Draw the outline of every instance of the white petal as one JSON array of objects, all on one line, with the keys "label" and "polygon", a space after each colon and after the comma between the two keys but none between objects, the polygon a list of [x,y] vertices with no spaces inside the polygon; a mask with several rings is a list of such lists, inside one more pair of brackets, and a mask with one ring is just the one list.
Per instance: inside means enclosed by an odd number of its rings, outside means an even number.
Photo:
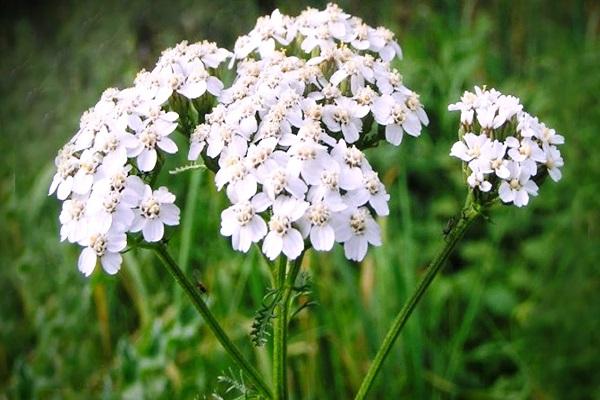
[{"label": "white petal", "polygon": [[164,226],[162,222],[157,219],[152,220],[147,220],[142,230],[143,234],[144,240],[148,242],[156,242],[163,238],[164,232]]},{"label": "white petal", "polygon": [[361,128],[362,124],[362,120],[359,120],[354,123],[345,124],[341,126],[344,137],[344,138],[347,142],[348,143],[352,143],[356,142],[359,138],[359,132]]},{"label": "white petal", "polygon": [[207,79],[207,88],[210,93],[215,96],[219,96],[224,86],[222,82],[217,78],[210,75]]},{"label": "white petal", "polygon": [[117,273],[120,269],[122,261],[122,256],[118,253],[114,253],[106,252],[101,258],[101,263],[103,268],[108,274],[113,275]]},{"label": "white petal", "polygon": [[151,171],[155,167],[157,160],[157,155],[156,150],[152,149],[144,149],[137,158],[137,163],[140,170],[146,172]]},{"label": "white petal", "polygon": [[274,232],[270,232],[264,240],[262,248],[263,253],[271,260],[274,260],[281,253],[283,246],[283,241],[281,237]]},{"label": "white petal", "polygon": [[503,202],[508,203],[512,202],[514,199],[514,193],[510,188],[509,184],[507,182],[503,181],[500,186],[498,191],[499,195],[500,198]]},{"label": "white petal", "polygon": [[393,145],[398,145],[401,143],[403,135],[403,130],[401,126],[397,124],[391,124],[386,126],[385,133],[386,140]]},{"label": "white petal", "polygon": [[166,225],[173,226],[179,224],[180,210],[176,205],[172,204],[161,204],[160,208],[160,212],[159,216],[161,221]]},{"label": "white petal", "polygon": [[329,225],[325,225],[323,226],[314,226],[310,232],[310,236],[311,242],[315,250],[322,251],[328,251],[332,249],[334,243],[335,235],[333,228]]},{"label": "white petal", "polygon": [[368,245],[366,238],[362,237],[354,236],[344,243],[344,247],[345,255],[349,260],[353,260],[358,262],[362,260],[366,254]]},{"label": "white petal", "polygon": [[171,139],[167,137],[163,137],[162,139],[157,142],[158,147],[167,153],[172,154],[176,153],[178,150],[178,148],[175,142]]},{"label": "white petal", "polygon": [[378,216],[385,216],[389,214],[389,210],[388,201],[390,197],[389,194],[380,193],[370,198],[369,204],[373,207]]},{"label": "white petal", "polygon": [[409,134],[416,137],[420,135],[421,131],[421,125],[419,120],[417,116],[413,113],[408,113],[406,117],[406,119],[402,125],[405,131]]},{"label": "white petal", "polygon": [[304,248],[304,242],[302,236],[298,230],[292,228],[288,232],[283,238],[283,252],[288,258],[292,260],[298,257],[301,253]]},{"label": "white petal", "polygon": [[86,247],[80,255],[78,262],[78,269],[86,276],[90,276],[94,269],[96,264],[97,258],[95,251],[88,247]]}]

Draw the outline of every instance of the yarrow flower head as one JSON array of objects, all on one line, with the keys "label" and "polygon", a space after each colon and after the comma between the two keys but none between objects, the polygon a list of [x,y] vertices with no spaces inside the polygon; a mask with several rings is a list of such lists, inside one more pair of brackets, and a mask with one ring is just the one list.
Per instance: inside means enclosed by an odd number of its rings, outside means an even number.
[{"label": "yarrow flower head", "polygon": [[[233,53],[206,42],[191,44],[184,42],[163,52],[154,69],[138,73],[134,86],[123,90],[107,89],[98,103],[81,117],[80,129],[56,156],[56,172],[49,191],[63,201],[61,238],[84,246],[78,267],[88,276],[99,261],[107,273],[117,273],[128,241],[153,243],[164,239],[165,227],[179,224],[179,213],[174,196],[166,186],[153,187],[166,157],[179,152],[174,131],[189,137],[188,160],[202,160],[215,174],[216,189],[225,191],[231,205],[221,213],[221,234],[231,238],[233,249],[246,253],[255,242],[270,260],[282,255],[295,260],[311,245],[317,251],[330,251],[336,242],[343,244],[346,257],[357,262],[365,257],[369,245],[380,246],[380,230],[374,217],[388,215],[388,192],[363,151],[383,141],[399,146],[405,132],[416,138],[429,121],[417,94],[404,85],[402,76],[389,62],[402,55],[393,33],[385,28],[373,28],[330,3],[325,10],[307,9],[295,18],[278,12],[259,18],[254,30],[236,41]],[[220,81],[218,72],[228,59],[230,68],[235,67],[235,80],[227,87]]]},{"label": "yarrow flower head", "polygon": [[555,182],[560,180],[563,160],[557,146],[564,143],[564,137],[523,110],[518,98],[502,94],[494,89],[487,90],[475,86],[475,92],[465,92],[460,102],[449,105],[448,110],[461,112],[460,140],[452,146],[450,155],[461,159],[465,164],[468,185],[478,194],[489,200],[499,197],[502,202],[520,207],[527,205],[531,196],[537,196],[540,182],[548,175]]},{"label": "yarrow flower head", "polygon": [[55,193],[63,203],[60,219],[61,225],[61,239],[81,245],[83,250],[79,259],[79,270],[87,276],[92,273],[98,261],[107,273],[113,274],[119,271],[122,260],[120,253],[127,248],[127,237],[139,231],[146,242],[156,242],[164,237],[164,225],[177,225],[179,221],[179,209],[174,203],[175,197],[165,186],[153,191],[150,184],[159,173],[163,158],[179,150],[171,134],[182,125],[176,104],[193,105],[193,101],[203,96],[214,97],[220,94],[223,84],[215,75],[216,68],[230,56],[229,52],[209,42],[190,44],[183,42],[172,48],[164,51],[156,66],[151,72],[143,71],[138,74],[134,86],[123,90],[109,89],[104,92],[99,102],[82,116],[79,129],[74,136],[59,152],[55,160],[57,171],[50,186],[49,194]]},{"label": "yarrow flower head", "polygon": [[188,158],[194,161],[201,157],[209,163],[218,165],[215,180],[218,190],[224,189],[232,205],[222,213],[221,234],[231,237],[233,249],[246,252],[251,244],[262,242],[261,249],[268,258],[273,259],[282,254],[294,260],[309,246],[318,251],[330,251],[336,242],[343,243],[347,258],[358,261],[364,258],[369,244],[377,246],[381,243],[379,229],[373,215],[387,215],[389,195],[362,151],[384,140],[399,146],[404,132],[417,137],[428,120],[418,95],[404,86],[400,73],[390,66],[390,61],[402,53],[392,33],[384,28],[371,28],[358,18],[349,15],[331,3],[324,11],[308,9],[296,17],[285,16],[277,10],[269,16],[260,18],[253,31],[237,40],[230,65],[237,64],[236,77],[232,85],[221,92],[219,103],[191,135]]}]

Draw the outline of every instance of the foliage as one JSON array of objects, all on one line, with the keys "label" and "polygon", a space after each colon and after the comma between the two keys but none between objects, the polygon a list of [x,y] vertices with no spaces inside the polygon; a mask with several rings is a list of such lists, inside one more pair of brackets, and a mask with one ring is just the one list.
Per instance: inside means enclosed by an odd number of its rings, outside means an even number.
[{"label": "foliage", "polygon": [[[375,386],[372,398],[585,399],[600,397],[600,289],[600,232],[600,164],[593,152],[600,147],[600,75],[599,6],[593,2],[495,1],[483,3],[438,1],[393,2],[387,0],[374,7],[365,2],[341,2],[340,6],[374,24],[384,24],[398,33],[406,59],[398,64],[407,81],[421,96],[432,122],[419,141],[404,143],[399,153],[383,148],[370,151],[391,195],[391,214],[383,223],[384,246],[373,251],[360,266],[346,261],[339,250],[329,255],[309,255],[304,265],[312,275],[311,299],[319,305],[297,314],[291,323],[290,388],[295,398],[348,398],[354,393],[392,318],[441,244],[445,223],[459,209],[463,187],[459,165],[448,156],[458,118],[445,110],[467,88],[480,82],[518,96],[528,109],[566,136],[564,179],[557,185],[546,185],[528,209],[496,208],[489,223],[474,228],[413,316]],[[1,145],[8,150],[0,160],[0,239],[0,397],[17,398],[209,398],[215,391],[228,398],[241,395],[239,391],[220,393],[245,380],[236,373],[225,374],[231,362],[185,298],[150,253],[135,250],[126,254],[124,269],[115,278],[96,273],[88,280],[77,272],[74,247],[58,243],[57,202],[46,196],[55,150],[75,131],[81,111],[92,105],[106,86],[126,86],[139,68],[152,65],[160,50],[181,40],[211,39],[229,47],[236,36],[249,30],[257,16],[268,11],[270,2],[191,2],[174,2],[93,3],[65,2],[3,12],[0,37]],[[183,213],[181,229],[170,240],[173,254],[188,273],[197,268],[208,291],[206,298],[236,342],[264,373],[269,373],[267,348],[250,346],[252,319],[269,285],[269,271],[256,250],[245,256],[232,253],[226,239],[218,236],[219,214],[225,202],[205,170],[184,167],[186,173],[158,177],[174,183]],[[296,13],[307,4],[274,2],[288,13]],[[186,165],[182,158],[165,167],[167,172]],[[228,384],[219,384],[219,376],[228,376]]]}]

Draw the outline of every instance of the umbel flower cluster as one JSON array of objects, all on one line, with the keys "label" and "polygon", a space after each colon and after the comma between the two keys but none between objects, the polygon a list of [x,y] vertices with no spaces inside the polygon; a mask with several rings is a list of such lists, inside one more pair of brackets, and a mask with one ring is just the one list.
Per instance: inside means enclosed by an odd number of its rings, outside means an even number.
[{"label": "umbel flower cluster", "polygon": [[236,81],[219,96],[219,103],[191,135],[189,158],[194,161],[201,153],[204,158],[217,158],[219,167],[215,179],[218,190],[225,188],[232,205],[222,212],[221,234],[231,237],[233,249],[245,252],[255,243],[262,241],[262,252],[271,260],[283,253],[289,260],[298,257],[308,244],[317,251],[330,251],[336,242],[343,243],[346,258],[358,261],[363,260],[369,245],[381,245],[379,226],[374,219],[375,215],[387,215],[389,195],[362,150],[383,138],[395,145],[400,144],[404,132],[417,137],[428,120],[416,94],[405,87],[399,73],[390,67],[389,60],[401,52],[390,31],[381,28],[375,29],[344,13],[335,4],[322,11],[309,9],[296,18],[282,15],[276,11],[269,17],[262,17],[250,34],[237,39],[234,53],[238,63]]},{"label": "umbel flower cluster", "polygon": [[178,96],[190,100],[206,96],[219,95],[223,85],[213,74],[216,68],[231,55],[228,51],[206,42],[189,45],[185,42],[164,52],[152,72],[143,71],[138,74],[134,86],[123,90],[109,89],[104,92],[99,102],[82,116],[79,129],[74,136],[59,152],[55,160],[57,170],[50,187],[49,194],[55,193],[63,203],[60,219],[61,225],[61,239],[84,246],[77,266],[86,276],[92,273],[99,259],[104,270],[112,275],[119,270],[122,260],[120,253],[127,247],[127,234],[141,231],[143,239],[148,242],[160,241],[164,234],[164,225],[177,225],[179,221],[179,209],[174,203],[175,197],[165,186],[155,189],[150,186],[165,155],[176,153],[179,149],[170,136],[178,127],[178,113],[168,110],[169,99]]},{"label": "umbel flower cluster", "polygon": [[535,117],[525,112],[517,97],[504,95],[494,89],[486,90],[475,86],[475,93],[466,91],[459,102],[449,105],[448,110],[461,112],[460,140],[452,146],[450,155],[458,158],[465,162],[467,181],[470,187],[479,193],[492,199],[498,196],[503,203],[512,203],[518,207],[527,206],[530,196],[537,196],[539,183],[548,175],[555,182],[560,180],[563,160],[557,146],[564,143],[564,138]]},{"label": "umbel flower cluster", "polygon": [[[369,245],[381,244],[379,227],[374,217],[388,214],[389,194],[362,151],[384,140],[399,146],[404,134],[418,137],[428,120],[417,94],[405,87],[400,74],[389,62],[402,54],[392,32],[384,28],[373,28],[331,4],[324,10],[307,9],[297,17],[284,16],[276,10],[272,15],[260,18],[251,33],[238,39],[232,53],[211,43],[181,44],[164,51],[153,70],[139,73],[132,88],[106,90],[97,104],[82,116],[79,130],[54,159],[57,170],[49,190],[62,200],[61,239],[83,246],[78,267],[86,276],[92,273],[99,260],[106,273],[117,273],[128,244],[160,241],[165,235],[165,227],[179,224],[179,211],[173,194],[165,187],[154,187],[165,158],[179,151],[173,137],[177,132],[190,137],[189,160],[202,159],[214,172],[217,189],[224,189],[232,205],[222,212],[221,234],[231,238],[233,249],[245,252],[256,242],[268,258],[274,259],[282,254],[293,260],[309,246],[318,251],[330,251],[336,242],[343,244],[347,259],[362,261]],[[235,80],[228,88],[219,80],[220,65],[235,69]],[[198,114],[207,103],[208,109]]]}]

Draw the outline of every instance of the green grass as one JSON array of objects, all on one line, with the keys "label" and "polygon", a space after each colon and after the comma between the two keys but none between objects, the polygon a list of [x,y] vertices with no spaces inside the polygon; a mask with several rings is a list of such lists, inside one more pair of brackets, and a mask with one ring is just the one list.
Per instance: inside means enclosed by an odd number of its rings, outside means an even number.
[{"label": "green grass", "polygon": [[[526,108],[566,136],[564,177],[560,183],[545,185],[527,209],[496,208],[491,222],[474,227],[431,288],[389,357],[371,395],[375,399],[600,399],[600,237],[600,163],[595,152],[600,146],[600,73],[599,8],[594,2],[495,1],[485,3],[440,1],[382,2],[376,7],[354,1],[340,3],[348,12],[397,31],[406,59],[397,63],[408,86],[421,94],[432,123],[418,140],[407,138],[399,149],[385,146],[370,153],[392,196],[390,216],[383,221],[384,247],[372,249],[362,265],[347,262],[339,248],[329,255],[309,254],[303,267],[312,274],[316,306],[301,312],[290,327],[290,388],[295,399],[348,398],[355,392],[395,313],[399,310],[441,243],[443,227],[465,199],[459,164],[448,156],[458,118],[445,109],[473,84],[485,84],[520,97]],[[46,196],[56,151],[77,129],[79,115],[94,103],[105,87],[130,85],[138,69],[151,66],[161,50],[181,40],[216,39],[222,46],[231,46],[236,36],[249,30],[265,8],[241,1],[222,3],[161,1],[150,7],[140,2],[89,5],[62,2],[2,15],[0,33],[0,144],[5,150],[0,160],[0,293],[0,399],[151,398],[202,398],[216,392],[230,399],[216,377],[227,374],[232,363],[195,311],[152,254],[143,251],[127,254],[122,272],[114,278],[98,273],[86,280],[76,269],[77,247],[58,242],[58,201]],[[219,235],[219,215],[226,203],[209,173],[197,171],[162,177],[176,192],[183,211],[182,224],[171,239],[171,253],[190,274],[197,269],[208,291],[207,300],[236,343],[267,377],[270,373],[269,348],[253,348],[249,335],[252,318],[270,281],[270,272],[255,249],[245,256],[231,251],[228,240]],[[276,2],[286,12],[297,13],[304,4]]]}]

